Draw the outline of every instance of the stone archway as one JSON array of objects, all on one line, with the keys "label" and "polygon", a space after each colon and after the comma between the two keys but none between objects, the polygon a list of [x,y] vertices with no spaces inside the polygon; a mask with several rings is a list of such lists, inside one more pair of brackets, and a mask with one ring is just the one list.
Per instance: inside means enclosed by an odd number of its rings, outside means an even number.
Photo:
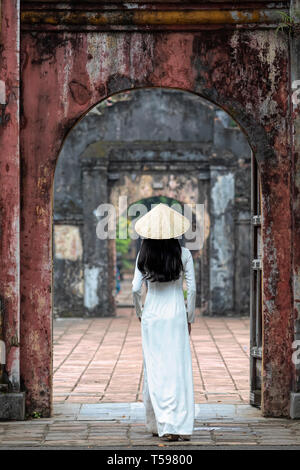
[{"label": "stone archway", "polygon": [[[21,135],[22,187],[21,240],[21,377],[26,391],[28,410],[39,410],[45,417],[51,413],[51,284],[51,235],[52,187],[56,160],[65,137],[74,124],[95,104],[114,93],[124,90],[148,86],[177,88],[198,94],[222,107],[237,121],[246,134],[259,164],[262,178],[263,235],[263,306],[264,324],[263,349],[264,353],[262,406],[264,415],[287,415],[293,370],[291,359],[291,346],[293,338],[293,320],[291,280],[291,180],[289,146],[290,135],[286,124],[289,117],[288,104],[288,42],[271,30],[251,31],[243,30],[154,32],[100,31],[95,32],[41,31],[32,35],[30,21],[22,34],[22,124]],[[104,57],[100,63],[98,57]]]},{"label": "stone archway", "polygon": [[[56,317],[78,316],[103,316],[114,314],[114,282],[105,281],[109,264],[109,278],[113,280],[113,251],[107,256],[106,241],[91,243],[95,233],[96,216],[94,209],[100,204],[112,203],[118,212],[118,197],[126,198],[127,203],[147,196],[166,195],[178,198],[188,204],[205,204],[205,239],[209,238],[195,258],[197,271],[197,305],[203,313],[211,315],[249,315],[250,200],[251,150],[244,135],[227,113],[197,95],[179,90],[160,88],[143,88],[116,94],[97,105],[72,129],[64,143],[55,172],[53,221],[54,225],[54,286],[54,313]],[[213,228],[209,237],[209,224]]]}]

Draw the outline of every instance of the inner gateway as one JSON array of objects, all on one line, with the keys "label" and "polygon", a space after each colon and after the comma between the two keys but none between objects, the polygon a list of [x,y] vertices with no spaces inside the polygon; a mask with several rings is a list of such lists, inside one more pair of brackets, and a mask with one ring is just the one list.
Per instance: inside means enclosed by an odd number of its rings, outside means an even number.
[{"label": "inner gateway", "polygon": [[[196,402],[225,402],[236,403],[249,402],[249,339],[251,231],[251,150],[245,136],[229,115],[211,103],[193,94],[177,90],[152,88],[135,90],[114,95],[96,106],[79,122],[66,139],[57,164],[54,189],[54,240],[53,249],[54,271],[54,401],[90,403],[142,401],[142,361],[139,324],[133,311],[131,284],[135,260],[140,240],[99,240],[96,236],[97,219],[91,214],[102,203],[112,203],[117,209],[120,196],[127,196],[128,206],[138,201],[150,206],[154,203],[163,202],[169,205],[191,203],[204,204],[205,241],[202,249],[193,253],[197,285],[197,317],[192,334],[192,348]],[[130,221],[123,212],[122,224]]]}]

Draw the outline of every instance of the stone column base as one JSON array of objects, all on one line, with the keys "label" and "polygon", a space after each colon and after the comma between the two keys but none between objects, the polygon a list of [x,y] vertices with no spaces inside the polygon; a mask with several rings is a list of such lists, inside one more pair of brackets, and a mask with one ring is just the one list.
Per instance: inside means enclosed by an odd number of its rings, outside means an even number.
[{"label": "stone column base", "polygon": [[25,392],[9,393],[0,393],[0,420],[16,420],[20,421],[25,419]]},{"label": "stone column base", "polygon": [[299,419],[300,417],[300,394],[299,392],[297,393],[292,392],[290,396],[290,417],[293,419]]}]

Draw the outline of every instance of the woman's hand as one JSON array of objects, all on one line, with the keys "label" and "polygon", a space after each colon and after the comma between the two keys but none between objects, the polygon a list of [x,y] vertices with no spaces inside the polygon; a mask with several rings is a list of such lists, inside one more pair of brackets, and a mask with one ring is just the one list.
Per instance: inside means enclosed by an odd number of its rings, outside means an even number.
[{"label": "woman's hand", "polygon": [[190,336],[191,333],[191,323],[188,323],[188,330]]}]

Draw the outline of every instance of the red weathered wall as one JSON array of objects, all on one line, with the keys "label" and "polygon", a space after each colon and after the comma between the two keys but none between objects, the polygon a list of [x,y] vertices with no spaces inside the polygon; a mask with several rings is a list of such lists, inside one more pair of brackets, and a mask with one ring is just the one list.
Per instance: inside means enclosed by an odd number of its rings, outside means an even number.
[{"label": "red weathered wall", "polygon": [[56,161],[65,136],[78,119],[100,100],[115,92],[136,87],[154,86],[173,87],[196,92],[220,105],[238,121],[245,132],[261,166],[263,195],[264,288],[264,367],[263,414],[287,415],[292,371],[290,362],[293,333],[291,276],[291,206],[288,116],[288,48],[284,38],[267,31],[209,31],[190,33],[39,33],[34,36],[28,33],[22,33],[22,121],[21,137],[22,173],[21,286],[22,300],[21,375],[27,390],[27,409],[37,409],[46,416],[50,412],[52,371],[51,360],[51,232],[52,186]]},{"label": "red weathered wall", "polygon": [[19,268],[20,261],[19,236],[20,200],[19,180],[19,53],[19,0],[3,0],[2,5],[0,43],[0,80],[5,82],[6,92],[6,105],[2,123],[0,123],[0,150],[1,154],[0,163],[0,287],[0,298],[4,319],[6,351],[7,349],[6,368],[10,380],[14,390],[18,391],[20,383],[19,362]]},{"label": "red weathered wall", "polygon": [[[293,187],[293,275],[294,306],[295,324],[295,338],[299,345],[300,333],[300,107],[299,90],[300,68],[300,39],[299,35],[293,35],[291,43],[291,82],[293,86],[294,97],[291,101],[293,132],[293,159],[292,163]],[[295,369],[295,374],[293,382],[293,391],[300,393],[300,370],[299,367]],[[293,7],[295,11],[299,11],[300,5],[300,0],[293,0]],[[299,352],[299,346],[297,348]]]}]

